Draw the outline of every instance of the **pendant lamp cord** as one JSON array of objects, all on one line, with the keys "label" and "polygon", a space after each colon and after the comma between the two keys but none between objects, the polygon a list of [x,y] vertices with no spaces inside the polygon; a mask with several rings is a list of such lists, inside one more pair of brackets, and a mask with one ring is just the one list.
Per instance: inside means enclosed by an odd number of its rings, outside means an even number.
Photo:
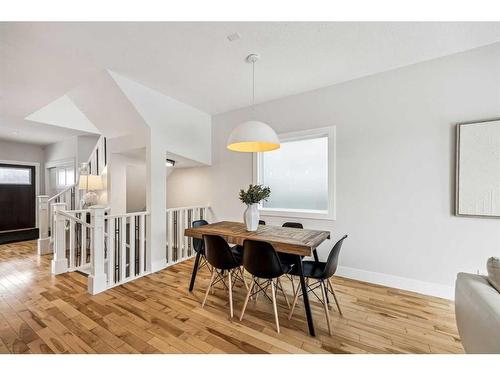
[{"label": "pendant lamp cord", "polygon": [[252,64],[252,110],[255,111],[255,61],[253,61]]}]

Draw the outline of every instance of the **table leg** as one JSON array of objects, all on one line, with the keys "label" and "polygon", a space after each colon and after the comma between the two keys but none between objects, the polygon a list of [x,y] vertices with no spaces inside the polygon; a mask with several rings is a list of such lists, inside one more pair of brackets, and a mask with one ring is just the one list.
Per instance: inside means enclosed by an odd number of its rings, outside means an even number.
[{"label": "table leg", "polygon": [[307,321],[310,335],[315,337],[314,323],[313,325],[312,315],[310,307],[306,284],[304,278],[303,272],[302,261],[300,257],[298,257],[297,264],[300,279],[301,289],[302,289],[304,306],[306,314]]},{"label": "table leg", "polygon": [[197,272],[201,255],[199,252],[197,252],[193,269],[190,283],[189,290],[191,292],[193,290]]}]

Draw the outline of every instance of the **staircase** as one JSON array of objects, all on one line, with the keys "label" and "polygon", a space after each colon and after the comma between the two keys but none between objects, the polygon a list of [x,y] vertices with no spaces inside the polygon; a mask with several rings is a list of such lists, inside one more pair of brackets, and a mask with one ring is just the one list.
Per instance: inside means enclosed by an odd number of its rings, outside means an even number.
[{"label": "staircase", "polygon": [[[56,206],[63,210],[75,210],[79,204],[79,199],[78,180],[77,182],[51,197],[44,195],[37,196],[37,203],[39,226],[38,254],[41,255],[52,253],[54,240],[52,235],[54,226],[54,211]],[[108,158],[107,151],[107,142],[106,137],[101,136],[98,140],[88,159],[89,170],[89,174],[100,175],[106,167]]]},{"label": "staircase", "polygon": [[[106,175],[107,200],[113,211],[108,211],[106,207],[94,206],[86,210],[79,209],[79,193],[77,184],[53,197],[43,196],[38,197],[40,237],[38,247],[39,254],[53,253],[52,273],[56,275],[62,273],[76,271],[88,274],[88,289],[91,294],[95,294],[182,261],[195,255],[191,239],[184,237],[184,231],[194,220],[208,217],[208,206],[185,207],[166,210],[166,181],[165,158],[168,153],[175,155],[194,166],[211,165],[211,116],[185,104],[113,72],[105,70],[68,92],[67,96],[103,136],[88,160],[91,175]],[[148,175],[144,180],[147,198],[147,211],[113,215],[124,211],[122,202],[125,196],[119,188],[128,179],[121,179],[123,170],[120,158],[143,148]]]},{"label": "staircase", "polygon": [[[38,251],[40,255],[53,253],[51,268],[53,275],[76,271],[88,275],[88,291],[93,295],[151,273],[151,252],[148,229],[150,225],[150,213],[146,211],[115,215],[111,215],[109,207],[93,206],[87,209],[80,209],[78,202],[79,194],[77,183],[51,197],[39,195],[38,200],[40,236],[38,242]],[[190,227],[192,222],[199,219],[207,218],[209,206],[192,206],[167,209],[164,213],[167,225],[162,234],[166,237],[166,246],[164,254],[167,267],[190,258],[196,255],[192,243],[192,239],[184,236],[184,230]],[[101,136],[88,159],[89,174],[102,175],[108,165],[109,158],[107,140]],[[116,148],[116,140],[112,146]]]},{"label": "staircase", "polygon": [[[89,209],[68,211],[64,210],[64,203],[55,203],[54,208],[54,256],[52,262],[52,273],[56,275],[68,272],[78,271],[88,275],[88,290],[90,294],[97,294],[111,288],[131,281],[151,273],[149,264],[150,250],[147,231],[150,219],[149,212],[138,212],[116,215],[109,215],[107,208],[100,206],[94,206]],[[188,259],[196,255],[192,243],[192,239],[184,236],[184,229],[191,227],[192,221],[207,218],[208,205],[167,209],[167,227],[164,232],[167,240],[167,246],[165,250],[165,257],[167,261],[167,267]]]}]

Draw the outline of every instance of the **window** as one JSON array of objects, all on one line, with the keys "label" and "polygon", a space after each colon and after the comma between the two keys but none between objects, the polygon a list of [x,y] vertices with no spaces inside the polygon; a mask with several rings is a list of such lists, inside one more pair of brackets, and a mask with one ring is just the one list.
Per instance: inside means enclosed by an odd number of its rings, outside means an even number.
[{"label": "window", "polygon": [[330,127],[300,132],[289,133],[280,135],[281,146],[279,150],[263,153],[259,153],[255,159],[255,182],[271,187],[271,196],[267,202],[263,202],[260,208],[262,215],[268,215],[324,219],[335,219],[334,184],[334,143],[335,127]]},{"label": "window", "polygon": [[4,167],[0,167],[0,184],[24,185],[31,185],[31,168]]},{"label": "window", "polygon": [[70,186],[74,184],[74,167],[60,167],[62,168],[57,168],[57,187],[60,188],[64,188],[68,186]]}]

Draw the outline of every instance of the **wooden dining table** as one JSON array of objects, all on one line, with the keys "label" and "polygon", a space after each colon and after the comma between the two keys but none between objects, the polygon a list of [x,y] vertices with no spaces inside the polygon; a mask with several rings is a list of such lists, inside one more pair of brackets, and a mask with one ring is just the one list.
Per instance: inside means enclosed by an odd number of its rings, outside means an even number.
[{"label": "wooden dining table", "polygon": [[[310,335],[315,337],[315,332],[305,280],[303,275],[302,256],[312,256],[314,251],[322,242],[330,237],[330,231],[324,231],[294,228],[265,225],[259,225],[257,231],[247,231],[244,223],[227,221],[223,221],[194,228],[189,228],[185,229],[185,236],[200,239],[205,235],[218,235],[222,237],[230,244],[243,245],[243,242],[247,239],[262,241],[272,244],[276,251],[291,254],[296,256],[296,265],[299,275],[307,321]],[[190,283],[189,292],[193,290],[201,254],[197,253]]]}]

